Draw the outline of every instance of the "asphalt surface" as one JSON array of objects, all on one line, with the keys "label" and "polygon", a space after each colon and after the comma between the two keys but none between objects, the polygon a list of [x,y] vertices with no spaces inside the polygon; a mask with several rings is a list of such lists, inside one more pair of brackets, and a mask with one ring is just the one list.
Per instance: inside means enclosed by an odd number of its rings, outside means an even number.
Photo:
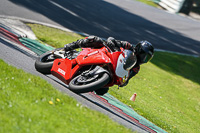
[{"label": "asphalt surface", "polygon": [[63,1],[53,0],[32,1],[18,0],[0,0],[0,15],[4,15],[20,17],[39,21],[56,25],[65,27],[75,31],[83,32],[88,34],[95,35],[106,38],[112,36],[120,40],[126,40],[134,44],[142,40],[147,40],[151,42],[158,49],[166,50],[188,54],[199,55],[200,51],[200,22],[192,19],[174,14],[170,14],[160,9],[155,8],[133,0],[91,0],[77,1],[67,0]]}]

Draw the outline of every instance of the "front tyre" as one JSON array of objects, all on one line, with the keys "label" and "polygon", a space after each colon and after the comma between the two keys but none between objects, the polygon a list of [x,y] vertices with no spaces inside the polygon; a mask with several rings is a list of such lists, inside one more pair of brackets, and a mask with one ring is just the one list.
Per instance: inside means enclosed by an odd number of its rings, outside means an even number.
[{"label": "front tyre", "polygon": [[64,48],[60,48],[50,51],[47,52],[43,54],[38,57],[35,63],[35,66],[36,70],[44,74],[51,74],[51,69],[53,65],[54,60],[56,59],[54,55],[53,54],[54,51],[58,51]]},{"label": "front tyre", "polygon": [[106,73],[102,73],[98,75],[94,75],[93,77],[89,77],[89,78],[82,75],[80,75],[72,79],[69,84],[69,89],[76,93],[84,93],[94,91],[105,86],[110,80],[110,78],[109,74],[105,72]]}]

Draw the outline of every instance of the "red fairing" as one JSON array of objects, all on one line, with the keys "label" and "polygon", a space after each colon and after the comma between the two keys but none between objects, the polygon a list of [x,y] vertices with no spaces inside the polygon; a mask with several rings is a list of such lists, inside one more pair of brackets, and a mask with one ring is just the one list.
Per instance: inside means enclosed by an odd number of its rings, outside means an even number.
[{"label": "red fairing", "polygon": [[56,59],[53,64],[53,66],[51,70],[51,73],[62,81],[66,83],[68,83],[68,80],[71,79],[71,75],[72,71],[71,72],[72,67],[72,63],[71,60],[67,59]]},{"label": "red fairing", "polygon": [[108,53],[108,55],[111,60],[112,65],[112,69],[115,71],[117,64],[118,59],[119,55],[123,52],[114,52],[112,53]]},{"label": "red fairing", "polygon": [[66,58],[67,59],[58,59],[54,60],[53,66],[51,70],[51,73],[65,83],[68,84],[76,75],[82,67],[87,66],[96,65],[103,66],[107,65],[108,69],[109,72],[112,77],[112,80],[105,86],[112,86],[115,84],[120,85],[122,82],[122,78],[117,76],[115,73],[116,68],[117,66],[119,55],[123,54],[123,48],[122,51],[112,52],[113,53],[108,52],[107,48],[105,47],[103,47],[99,49],[83,48],[83,49],[76,58],[71,60]]},{"label": "red fairing", "polygon": [[112,63],[111,62],[110,58],[106,55],[107,52],[105,48],[99,49],[84,48],[84,49],[79,55],[76,59],[76,60],[79,66],[80,64],[80,66],[87,65],[102,64]]}]

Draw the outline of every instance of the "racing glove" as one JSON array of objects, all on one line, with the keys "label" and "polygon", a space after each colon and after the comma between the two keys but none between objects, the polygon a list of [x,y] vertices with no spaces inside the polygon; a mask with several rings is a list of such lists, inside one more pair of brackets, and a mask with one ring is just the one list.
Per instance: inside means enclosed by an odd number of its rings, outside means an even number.
[{"label": "racing glove", "polygon": [[134,46],[128,42],[126,41],[121,41],[122,46],[124,49],[128,49],[129,50],[134,51]]}]

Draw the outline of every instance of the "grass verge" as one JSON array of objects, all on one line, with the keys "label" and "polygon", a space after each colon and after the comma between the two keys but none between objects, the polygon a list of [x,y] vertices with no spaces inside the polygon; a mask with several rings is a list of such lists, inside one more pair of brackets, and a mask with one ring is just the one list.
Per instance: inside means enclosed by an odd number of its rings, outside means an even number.
[{"label": "grass verge", "polygon": [[[186,133],[190,132],[197,133],[199,132],[200,122],[200,77],[199,79],[200,71],[199,67],[200,65],[200,59],[198,58],[162,52],[156,52],[153,60],[149,63],[141,66],[141,71],[131,80],[127,86],[118,90],[116,86],[112,87],[109,92],[111,94],[124,103],[128,105],[133,107],[138,113],[162,128],[169,132],[176,132]],[[59,42],[63,47],[63,42],[54,36],[54,34],[58,34],[64,38],[68,33],[63,32],[62,34],[55,29],[51,29],[52,31],[50,35],[47,31],[48,27],[37,28],[37,25],[29,25],[35,32],[37,29],[36,37],[40,38],[38,33],[41,32],[50,38],[54,38],[56,40],[55,43]],[[134,92],[138,94],[136,102],[129,101],[129,99]],[[71,40],[74,41],[79,38],[75,38]]]},{"label": "grass verge", "polygon": [[65,44],[70,43],[79,39],[83,39],[83,36],[80,35],[75,33],[69,32],[65,32],[57,29],[51,28],[46,27],[46,26],[35,24],[26,24],[31,27],[36,36],[39,40],[48,44],[54,47],[59,48],[64,46]]},{"label": "grass verge", "polygon": [[[199,79],[200,71],[199,67],[200,63],[200,59],[192,57],[160,52],[156,52],[153,60],[149,63],[141,66],[141,69],[138,75],[137,75],[131,80],[127,86],[118,90],[114,87],[108,92],[128,105],[133,107],[135,111],[160,127],[164,129],[169,132],[182,133],[189,133],[187,132],[197,133],[199,132],[200,120],[200,77]],[[126,99],[130,98],[133,93],[138,93],[137,99],[134,103]]]},{"label": "grass verge", "polygon": [[23,71],[15,68],[11,66],[0,60],[1,71],[0,78],[0,98],[1,96],[0,105],[0,133],[19,133],[32,132],[30,133],[38,132],[36,133],[44,132],[53,133],[57,132],[62,133],[62,132],[79,133],[94,132],[105,133],[109,132],[118,133],[131,132],[130,130],[116,123],[111,120],[106,116],[96,111],[93,111],[83,106],[72,98],[62,93],[55,89],[49,84],[44,80],[39,77],[34,76]]},{"label": "grass verge", "polygon": [[153,0],[136,0],[138,1],[146,4],[154,7],[158,7],[158,4],[154,3]]}]

